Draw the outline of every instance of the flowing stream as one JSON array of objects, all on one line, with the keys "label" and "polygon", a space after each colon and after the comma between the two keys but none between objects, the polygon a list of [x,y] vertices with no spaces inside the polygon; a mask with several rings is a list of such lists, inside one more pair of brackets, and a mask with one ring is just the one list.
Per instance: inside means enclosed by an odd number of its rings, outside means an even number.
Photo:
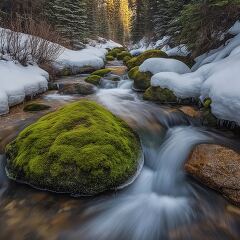
[{"label": "flowing stream", "polygon": [[101,89],[90,98],[97,101],[125,120],[137,131],[141,139],[144,156],[144,165],[136,181],[131,185],[120,191],[106,194],[93,198],[87,198],[73,199],[67,196],[56,195],[51,193],[39,192],[28,187],[11,182],[7,179],[4,170],[5,156],[0,154],[1,167],[0,172],[0,239],[20,239],[101,240],[189,240],[212,239],[217,240],[240,239],[240,215],[234,214],[228,211],[229,204],[217,193],[200,185],[184,173],[184,163],[195,145],[203,143],[223,143],[227,145],[236,145],[240,144],[222,136],[216,132],[212,132],[201,127],[198,121],[194,121],[183,113],[172,107],[161,106],[141,100],[141,96],[131,90],[132,82],[123,75],[121,81],[117,84],[106,79],[101,83]]}]

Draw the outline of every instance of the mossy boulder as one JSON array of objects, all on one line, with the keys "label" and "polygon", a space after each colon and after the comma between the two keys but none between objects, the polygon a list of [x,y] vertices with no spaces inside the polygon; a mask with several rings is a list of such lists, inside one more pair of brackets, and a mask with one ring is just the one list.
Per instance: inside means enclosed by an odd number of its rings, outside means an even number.
[{"label": "mossy boulder", "polygon": [[150,83],[152,74],[149,72],[141,72],[139,71],[139,67],[135,67],[129,71],[128,75],[130,79],[134,80],[134,89],[142,91],[144,91],[148,88],[150,87]]},{"label": "mossy boulder", "polygon": [[123,48],[115,48],[113,49],[110,51],[109,51],[107,55],[111,55],[112,57],[117,58],[117,55],[126,50]]},{"label": "mossy boulder", "polygon": [[92,75],[88,76],[85,80],[85,82],[92,84],[96,86],[99,85],[102,77],[97,75]]},{"label": "mossy boulder", "polygon": [[106,60],[109,61],[114,61],[116,59],[111,55],[106,55]]},{"label": "mossy boulder", "polygon": [[26,112],[35,112],[47,110],[51,108],[50,106],[44,104],[36,103],[30,103],[32,104],[27,104],[24,108],[23,110]]},{"label": "mossy boulder", "polygon": [[8,175],[11,179],[25,183],[38,188],[61,193],[66,193],[84,195],[95,195],[111,189],[114,189],[124,184],[135,175],[139,165],[140,149],[139,139],[126,123],[101,106],[91,101],[83,100],[68,105],[57,111],[49,114],[43,117],[20,133],[16,140],[9,144],[6,149],[8,159],[6,168]]},{"label": "mossy boulder", "polygon": [[135,67],[135,66],[139,66],[146,60],[150,58],[166,58],[169,56],[166,53],[160,50],[148,50],[144,52],[143,53],[136,57],[134,57],[126,63],[126,64],[129,70],[130,69],[131,69]]},{"label": "mossy boulder", "polygon": [[123,62],[126,66],[126,63],[132,59],[134,57],[130,56],[126,56],[123,58]]},{"label": "mossy boulder", "polygon": [[124,51],[122,52],[118,54],[117,53],[117,58],[118,60],[122,60],[126,57],[131,57],[131,55],[128,51]]},{"label": "mossy boulder", "polygon": [[212,101],[211,98],[206,98],[203,102],[203,104],[204,108],[211,108]]},{"label": "mossy boulder", "polygon": [[175,103],[177,102],[177,98],[172,91],[166,88],[156,87],[150,87],[145,91],[144,96],[143,95],[144,100],[153,101],[163,103]]},{"label": "mossy boulder", "polygon": [[112,70],[107,68],[103,69],[101,69],[93,72],[91,75],[96,75],[101,77],[105,77],[106,76],[110,73],[112,72]]}]

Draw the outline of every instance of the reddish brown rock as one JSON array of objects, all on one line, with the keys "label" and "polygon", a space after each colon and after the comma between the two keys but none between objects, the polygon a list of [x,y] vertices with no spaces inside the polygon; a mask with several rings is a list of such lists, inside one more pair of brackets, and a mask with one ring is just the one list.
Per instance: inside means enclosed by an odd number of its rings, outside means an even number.
[{"label": "reddish brown rock", "polygon": [[196,147],[192,152],[185,166],[185,170],[192,176],[206,185],[220,192],[228,199],[232,202],[239,206],[240,206],[240,154],[228,148],[223,147],[218,145],[211,145],[203,144]]},{"label": "reddish brown rock", "polygon": [[194,107],[188,106],[183,106],[178,109],[187,115],[193,118],[196,118],[201,116],[200,112],[196,109]]}]

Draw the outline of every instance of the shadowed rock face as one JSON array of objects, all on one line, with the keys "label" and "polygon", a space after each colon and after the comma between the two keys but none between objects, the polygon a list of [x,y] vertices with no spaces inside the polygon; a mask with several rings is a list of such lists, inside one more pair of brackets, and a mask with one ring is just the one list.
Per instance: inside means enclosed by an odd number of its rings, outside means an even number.
[{"label": "shadowed rock face", "polygon": [[228,148],[223,147],[218,145],[208,145],[204,144],[196,147],[192,152],[185,166],[186,171],[191,175],[205,184],[210,187],[220,192],[227,198],[232,202],[240,206],[240,154]]}]

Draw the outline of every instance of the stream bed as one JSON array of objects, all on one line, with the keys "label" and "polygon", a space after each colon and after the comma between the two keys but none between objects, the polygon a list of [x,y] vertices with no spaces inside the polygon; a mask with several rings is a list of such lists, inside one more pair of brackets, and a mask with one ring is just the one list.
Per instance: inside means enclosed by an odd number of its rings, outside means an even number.
[{"label": "stream bed", "polygon": [[[5,144],[9,141],[22,129],[40,117],[43,113],[22,115],[20,110],[17,115],[14,113],[5,119],[1,119],[2,125],[0,129],[0,149],[2,153],[0,157],[0,239],[27,240],[55,239],[64,240],[164,240],[219,240],[240,239],[240,215],[238,209],[233,208],[222,196],[196,182],[183,171],[184,163],[195,145],[203,143],[219,143],[229,146],[239,146],[239,143],[218,132],[203,128],[198,121],[192,119],[174,107],[157,105],[143,101],[141,95],[132,91],[132,81],[128,79],[126,75],[122,74],[122,80],[116,85],[106,79],[102,82],[101,87],[96,93],[87,98],[95,100],[126,121],[139,134],[142,144],[145,162],[142,170],[136,181],[130,186],[118,192],[111,192],[92,198],[72,198],[68,196],[39,191],[23,185],[8,180],[4,171],[6,160],[3,150]],[[63,96],[50,92],[43,96],[40,101],[50,103],[54,110],[67,103],[81,98],[81,96]],[[118,66],[120,73],[123,67]]]}]

